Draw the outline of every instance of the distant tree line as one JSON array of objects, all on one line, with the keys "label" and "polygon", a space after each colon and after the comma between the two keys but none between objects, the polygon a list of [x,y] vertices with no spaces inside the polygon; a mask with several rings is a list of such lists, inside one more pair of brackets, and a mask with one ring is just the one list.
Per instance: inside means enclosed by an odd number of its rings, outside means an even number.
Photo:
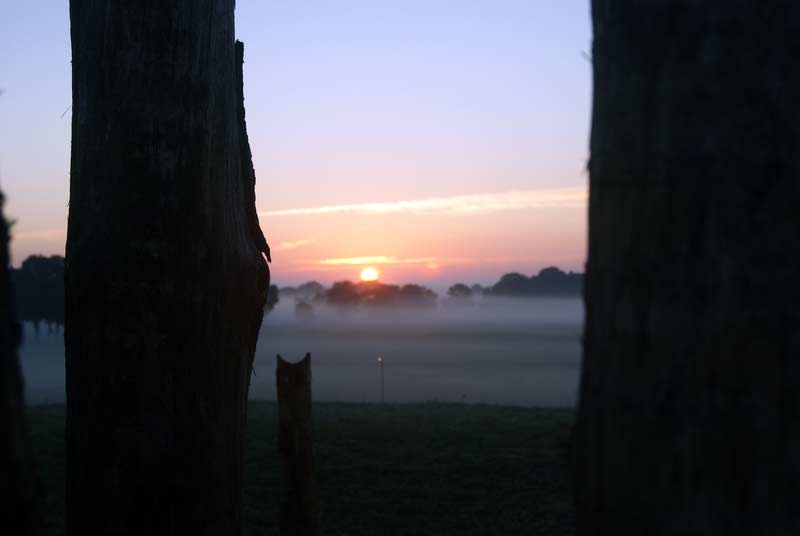
[{"label": "distant tree line", "polygon": [[287,296],[292,296],[300,298],[312,298],[318,294],[325,291],[325,287],[320,283],[316,281],[310,281],[295,287],[288,286],[280,288],[280,294]]},{"label": "distant tree line", "polygon": [[[295,297],[302,313],[307,313],[311,303],[321,303],[343,307],[372,306],[384,308],[435,308],[440,300],[438,294],[427,287],[417,284],[393,285],[376,282],[360,282],[340,281],[327,288],[317,281],[311,281],[295,287],[284,287],[280,289],[275,285],[270,285],[265,308],[267,314],[279,303],[281,295]],[[30,322],[37,333],[43,323],[51,331],[59,329],[64,323],[64,256],[33,255],[24,260],[20,268],[10,270],[15,290],[17,311],[20,322]],[[444,306],[467,306],[476,304],[476,298],[482,295],[512,297],[562,297],[579,296],[582,290],[583,274],[563,271],[555,267],[549,267],[530,277],[517,273],[504,274],[497,283],[488,287],[458,283],[451,286],[442,302]]]},{"label": "distant tree line", "polygon": [[[295,297],[297,313],[304,315],[310,314],[311,304],[322,304],[344,307],[372,306],[389,308],[393,307],[434,308],[439,302],[439,296],[429,288],[417,284],[393,285],[376,282],[362,282],[340,281],[335,283],[329,288],[316,281],[311,281],[295,287],[284,287],[279,290],[281,295]],[[548,267],[529,277],[516,272],[503,275],[496,284],[486,287],[479,284],[470,285],[459,283],[450,286],[441,303],[446,307],[454,307],[476,305],[476,299],[482,296],[517,297],[580,297],[583,285],[583,274],[574,272],[565,272],[556,267]]]},{"label": "distant tree line", "polygon": [[377,282],[369,282],[355,283],[348,281],[341,281],[333,284],[331,288],[318,295],[314,301],[342,307],[368,306],[375,307],[400,308],[418,308],[429,309],[437,307],[438,295],[429,288],[417,284],[395,285],[384,284]]},{"label": "distant tree line", "polygon": [[[19,322],[30,322],[38,334],[42,324],[46,325],[49,332],[59,329],[64,325],[64,257],[56,255],[50,256],[32,255],[24,260],[20,268],[10,270],[15,293],[15,304]],[[265,312],[271,311],[279,301],[279,288],[275,285],[270,285],[266,303]]]},{"label": "distant tree line", "polygon": [[540,271],[538,275],[528,277],[519,273],[511,273],[503,275],[499,282],[492,286],[488,293],[497,296],[532,297],[561,297],[580,296],[583,288],[583,273],[565,272],[556,267],[549,267]]}]

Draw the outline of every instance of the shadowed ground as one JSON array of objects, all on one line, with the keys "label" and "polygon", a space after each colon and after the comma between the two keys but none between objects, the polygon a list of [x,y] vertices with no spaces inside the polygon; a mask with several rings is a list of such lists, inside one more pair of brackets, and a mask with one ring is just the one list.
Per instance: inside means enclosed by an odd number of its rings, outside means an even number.
[{"label": "shadowed ground", "polygon": [[[574,527],[565,448],[573,418],[573,410],[458,404],[372,404],[322,403],[314,405],[316,453],[324,535],[488,535],[572,535]],[[246,534],[276,534],[278,506],[281,495],[281,476],[275,439],[277,428],[275,403],[253,401],[250,406],[248,451],[246,458],[245,493]],[[49,534],[63,534],[64,444],[64,406],[40,406],[29,408],[33,442],[46,492]]]}]

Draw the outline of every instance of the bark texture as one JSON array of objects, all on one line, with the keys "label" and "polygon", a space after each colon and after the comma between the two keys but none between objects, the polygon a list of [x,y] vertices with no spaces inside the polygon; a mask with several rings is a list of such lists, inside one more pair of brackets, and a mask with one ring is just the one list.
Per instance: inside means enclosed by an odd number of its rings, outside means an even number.
[{"label": "bark texture", "polygon": [[589,248],[586,288],[586,331],[576,436],[576,495],[579,535],[794,534],[800,527],[800,270],[800,229],[800,2],[652,0],[647,2],[594,0],[594,108],[591,134]]},{"label": "bark texture", "polygon": [[278,404],[278,445],[283,465],[286,493],[281,510],[280,521],[280,536],[317,536],[319,532],[319,508],[314,470],[313,453],[311,373],[311,356],[308,352],[303,359],[297,363],[289,363],[278,354],[276,369],[276,388]]},{"label": "bark texture", "polygon": [[73,116],[70,204],[66,258],[67,480],[67,532],[72,535],[117,534],[156,534],[231,535],[241,533],[242,455],[250,371],[269,281],[268,248],[259,227],[254,204],[254,175],[244,121],[241,44],[234,42],[234,0],[145,0],[134,2],[70,1],[73,72]]},{"label": "bark texture", "polygon": [[[34,464],[25,414],[22,380],[18,357],[18,348],[21,341],[21,325],[17,322],[14,307],[14,297],[9,270],[8,246],[9,242],[8,224],[0,210],[0,499],[0,525],[4,534],[26,536],[41,534],[43,526],[40,521],[39,508],[40,489],[34,471]],[[0,193],[0,209],[3,203],[3,197]]]}]

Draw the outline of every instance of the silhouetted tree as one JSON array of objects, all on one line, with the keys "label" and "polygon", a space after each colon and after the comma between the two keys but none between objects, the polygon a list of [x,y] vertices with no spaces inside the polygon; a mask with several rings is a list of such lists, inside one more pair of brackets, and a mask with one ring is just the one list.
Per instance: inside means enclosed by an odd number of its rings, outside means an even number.
[{"label": "silhouetted tree", "polygon": [[420,285],[412,284],[408,284],[401,287],[398,296],[398,301],[401,306],[420,308],[435,308],[437,304],[438,295],[428,288]]},{"label": "silhouetted tree", "polygon": [[542,270],[536,275],[528,277],[518,273],[509,273],[501,277],[500,281],[491,288],[491,294],[499,296],[528,297],[560,297],[579,296],[582,288],[583,280],[582,274],[572,272],[566,273],[556,267],[549,267]]},{"label": "silhouetted tree", "polygon": [[270,285],[268,292],[266,303],[265,312],[269,312],[273,310],[275,306],[279,303],[280,299],[280,293],[279,288],[275,285]]},{"label": "silhouetted tree", "polygon": [[499,281],[491,289],[492,295],[507,296],[527,296],[531,294],[530,289],[530,285],[528,277],[516,272],[503,275]]},{"label": "silhouetted tree", "polygon": [[300,296],[305,297],[312,297],[317,294],[324,291],[325,287],[317,281],[311,281],[300,285],[297,288],[297,292]]},{"label": "silhouetted tree", "polygon": [[279,291],[286,296],[293,296],[304,299],[308,298],[312,298],[318,294],[325,292],[325,287],[317,281],[311,281],[295,287],[284,287]]},{"label": "silhouetted tree", "polygon": [[800,185],[800,2],[722,2],[594,0],[594,99],[591,140],[589,234],[584,355],[575,438],[578,535],[772,535],[796,533],[800,524],[800,349],[800,265],[798,261]]},{"label": "silhouetted tree", "polygon": [[344,307],[353,307],[358,305],[361,301],[361,295],[356,284],[349,281],[341,281],[333,284],[331,288],[326,291],[324,295],[325,301],[329,304]]},{"label": "silhouetted tree", "polygon": [[399,306],[398,299],[400,287],[396,285],[385,284],[377,282],[363,282],[357,286],[362,297],[362,303],[367,306],[388,307]]},{"label": "silhouetted tree", "polygon": [[532,294],[540,296],[580,296],[583,284],[583,275],[575,272],[565,272],[556,267],[549,267],[541,270],[539,274],[530,278],[532,290]]},{"label": "silhouetted tree", "polygon": [[466,307],[474,305],[473,292],[471,288],[464,284],[459,283],[451,286],[447,292],[447,296],[444,301],[444,305],[448,307]]},{"label": "silhouetted tree", "polygon": [[470,287],[464,284],[459,283],[451,286],[447,292],[448,297],[460,299],[467,299],[471,298],[473,293]]},{"label": "silhouetted tree", "polygon": [[19,269],[11,271],[16,297],[15,302],[19,320],[23,322],[31,322],[38,334],[39,325],[43,322],[51,326],[59,326],[64,324],[64,258],[60,256],[50,256],[32,255],[24,261]]},{"label": "silhouetted tree", "polygon": [[[18,358],[21,330],[15,318],[13,292],[9,270],[8,245],[9,241],[8,226],[0,209],[0,211],[0,442],[0,517],[3,534],[27,536],[41,533],[40,513],[38,505],[39,489],[34,473],[33,459],[25,413],[22,378]],[[0,193],[0,208],[3,203],[3,197]]]},{"label": "silhouetted tree", "polygon": [[68,235],[66,248],[67,532],[72,535],[99,534],[131,535],[158,534],[228,535],[241,534],[242,458],[250,370],[269,285],[268,248],[258,224],[254,199],[255,178],[245,124],[242,79],[243,45],[234,41],[234,0],[145,0],[138,2],[70,1],[72,56],[72,147]]}]

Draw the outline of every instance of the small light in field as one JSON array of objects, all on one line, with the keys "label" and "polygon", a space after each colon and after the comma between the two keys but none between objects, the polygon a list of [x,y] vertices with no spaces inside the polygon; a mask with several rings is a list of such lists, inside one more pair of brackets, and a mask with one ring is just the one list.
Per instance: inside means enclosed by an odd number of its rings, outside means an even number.
[{"label": "small light in field", "polygon": [[379,356],[377,359],[378,363],[383,363],[383,359],[384,360],[382,356]]},{"label": "small light in field", "polygon": [[362,270],[360,274],[360,280],[367,282],[373,281],[377,281],[379,276],[379,272],[375,268],[367,267]]}]

